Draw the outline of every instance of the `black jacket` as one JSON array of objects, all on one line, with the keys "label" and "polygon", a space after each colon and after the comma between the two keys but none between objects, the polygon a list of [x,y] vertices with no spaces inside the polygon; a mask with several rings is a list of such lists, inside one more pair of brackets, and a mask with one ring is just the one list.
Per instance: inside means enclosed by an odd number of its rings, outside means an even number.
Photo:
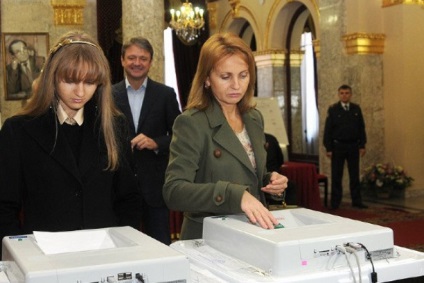
[{"label": "black jacket", "polygon": [[[129,225],[137,229],[141,220],[141,197],[136,186],[135,179],[125,158],[120,159],[120,168],[116,171],[106,171],[107,159],[105,145],[99,133],[99,128],[96,122],[96,113],[95,106],[89,103],[85,106],[79,162],[75,157],[54,112],[50,110],[45,114],[39,117],[16,116],[6,120],[0,132],[0,236],[32,233],[34,230],[41,231],[64,231]],[[59,128],[57,138],[55,142],[55,126]]]},{"label": "black jacket", "polygon": [[149,78],[147,84],[138,125],[138,129],[135,129],[128,98],[125,82],[124,80],[114,85],[112,89],[114,95],[115,103],[127,118],[129,135],[129,140],[141,133],[153,139],[158,145],[158,150],[154,151],[146,149],[140,151],[135,149],[133,155],[133,162],[144,200],[150,205],[156,207],[166,207],[162,194],[162,189],[164,182],[165,171],[167,167],[169,159],[169,147],[172,136],[172,129],[175,119],[180,113],[175,92],[172,88],[160,83],[154,81]]},{"label": "black jacket", "polygon": [[364,148],[367,141],[365,129],[365,124],[361,109],[357,104],[349,102],[349,111],[346,111],[342,106],[341,102],[337,102],[329,107],[325,124],[323,142],[327,152],[332,152],[336,140],[343,143],[357,143],[360,148]]}]

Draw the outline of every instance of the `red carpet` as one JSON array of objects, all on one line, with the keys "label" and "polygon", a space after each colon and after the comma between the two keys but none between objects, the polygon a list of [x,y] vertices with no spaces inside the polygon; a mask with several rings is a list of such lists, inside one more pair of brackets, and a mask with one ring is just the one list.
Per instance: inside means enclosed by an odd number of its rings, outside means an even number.
[{"label": "red carpet", "polygon": [[379,225],[391,228],[394,232],[394,241],[395,245],[412,249],[424,252],[424,212],[409,212],[405,210],[386,206],[379,206],[373,207],[372,205],[367,209],[359,209],[353,208],[348,204],[342,204],[338,210],[330,210],[324,209],[324,212],[344,217]]}]

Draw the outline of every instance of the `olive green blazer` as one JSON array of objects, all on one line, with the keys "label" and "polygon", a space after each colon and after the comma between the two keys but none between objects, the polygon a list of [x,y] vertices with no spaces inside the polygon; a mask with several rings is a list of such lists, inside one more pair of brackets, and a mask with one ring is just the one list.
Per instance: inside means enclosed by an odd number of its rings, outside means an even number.
[{"label": "olive green blazer", "polygon": [[204,111],[194,110],[188,110],[176,118],[173,128],[173,135],[170,147],[170,158],[166,173],[163,194],[166,203],[171,210],[184,211],[184,219],[181,234],[181,239],[191,239],[202,238],[203,218],[207,216],[241,213],[241,199],[245,189],[265,204],[264,194],[260,189],[269,177],[269,173],[266,172],[266,156],[263,118],[260,112],[256,110],[252,110],[244,114],[242,118],[252,144],[256,161],[256,171],[253,167],[244,148],[228,123],[218,103],[214,102],[212,106]]}]

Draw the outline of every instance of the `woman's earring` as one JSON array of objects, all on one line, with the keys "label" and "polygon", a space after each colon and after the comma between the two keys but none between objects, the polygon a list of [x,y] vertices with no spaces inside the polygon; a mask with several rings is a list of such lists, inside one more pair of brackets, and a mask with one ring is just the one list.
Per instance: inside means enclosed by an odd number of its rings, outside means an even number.
[{"label": "woman's earring", "polygon": [[204,87],[207,89],[210,87],[210,84],[206,82],[205,81]]}]

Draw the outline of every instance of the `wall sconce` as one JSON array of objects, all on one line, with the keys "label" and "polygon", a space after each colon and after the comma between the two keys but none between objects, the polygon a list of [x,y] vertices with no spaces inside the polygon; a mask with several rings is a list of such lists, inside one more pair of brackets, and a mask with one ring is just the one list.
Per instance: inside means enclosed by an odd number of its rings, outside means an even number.
[{"label": "wall sconce", "polygon": [[83,20],[83,10],[86,4],[86,0],[51,0],[51,4],[54,10],[54,25],[83,25],[84,21]]}]

